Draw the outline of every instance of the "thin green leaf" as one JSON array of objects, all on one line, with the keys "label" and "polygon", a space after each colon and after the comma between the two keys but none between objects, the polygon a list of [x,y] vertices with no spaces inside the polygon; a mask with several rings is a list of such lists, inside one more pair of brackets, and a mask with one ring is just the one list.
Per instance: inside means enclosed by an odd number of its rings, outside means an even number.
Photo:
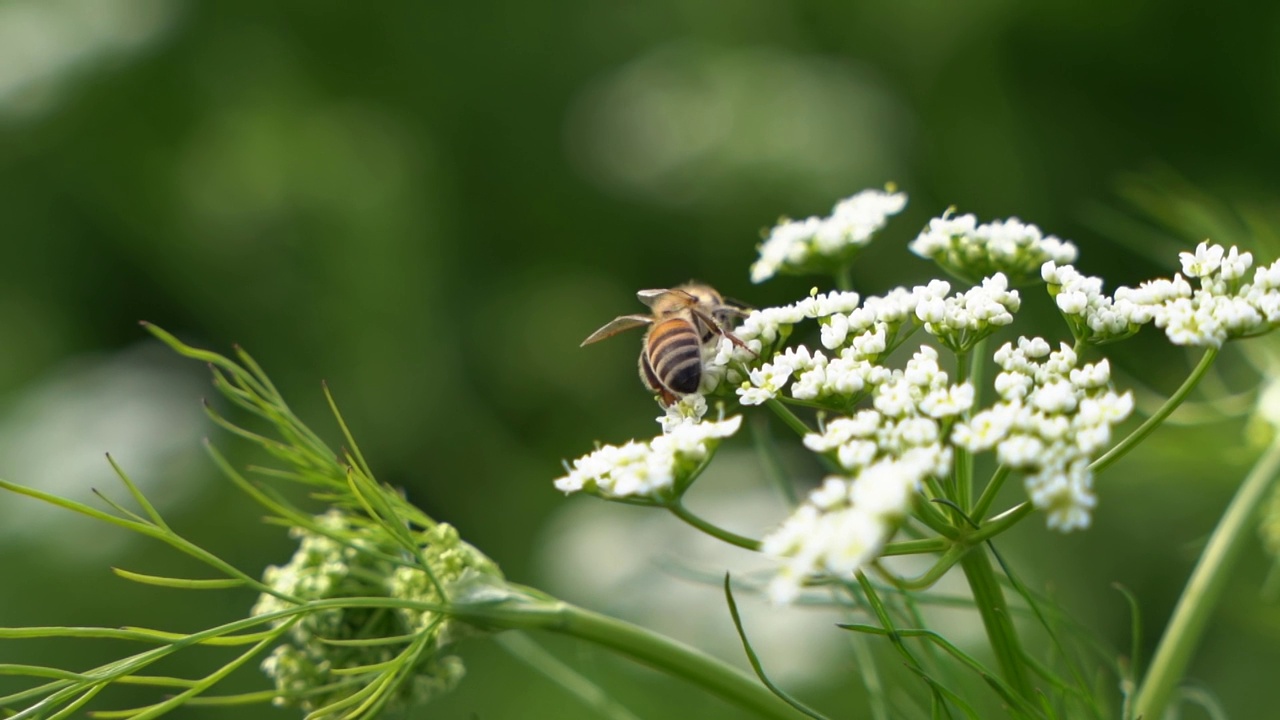
[{"label": "thin green leaf", "polygon": [[1094,715],[1101,717],[1103,713],[1095,698],[1087,691],[1088,683],[1076,661],[1067,651],[1059,635],[1046,617],[1035,597],[1011,571],[1008,565],[995,547],[993,541],[987,539],[986,544],[1007,578],[1014,588],[1027,604],[1061,656],[1076,686],[1081,691],[1080,696],[1090,708]]},{"label": "thin green leaf", "polygon": [[112,571],[119,577],[143,584],[170,588],[203,590],[212,589],[222,589],[244,587],[245,583],[241,579],[230,578],[200,579],[174,578],[144,574],[113,567]]},{"label": "thin green leaf", "polygon": [[[50,716],[47,720],[63,720],[70,717],[81,708],[94,698],[94,697],[107,687],[104,683],[90,687],[82,695],[60,711]],[[21,713],[14,718],[22,718]]]},{"label": "thin green leaf", "polygon": [[83,681],[87,678],[82,674],[51,667],[17,664],[0,664],[0,676],[19,676],[74,681]]},{"label": "thin green leaf", "polygon": [[134,512],[129,510],[118,503],[97,488],[91,488],[91,493],[126,519],[142,524],[153,524],[149,520]]},{"label": "thin green leaf", "polygon": [[109,718],[130,718],[134,720],[152,720],[184,704],[190,699],[212,686],[274,643],[275,637],[270,637],[263,640],[190,687],[159,704],[133,710],[112,711],[91,713],[92,717]]},{"label": "thin green leaf", "polygon": [[1124,586],[1118,582],[1112,584],[1112,587],[1122,594],[1129,606],[1131,621],[1131,640],[1129,670],[1131,679],[1141,677],[1141,658],[1142,636],[1141,609],[1137,598]]},{"label": "thin green leaf", "polygon": [[827,720],[824,716],[791,696],[773,683],[764,670],[746,635],[736,603],[733,596],[729,573],[725,573],[723,585],[724,592],[732,620],[750,664],[756,675],[767,688],[782,700],[801,713],[816,720]]},{"label": "thin green leaf", "polygon": [[[274,637],[280,634],[273,630],[268,630],[254,633],[233,635],[220,635],[201,640],[197,644],[201,645],[233,647],[258,642],[267,637]],[[134,634],[130,639],[149,642],[170,643],[178,642],[189,638],[191,634],[177,633],[135,626],[127,626],[121,630]]]},{"label": "thin green leaf", "polygon": [[949,708],[948,701],[968,717],[972,720],[980,720],[980,715],[956,693],[927,674],[920,668],[907,665],[907,668],[928,684],[933,692],[942,699],[942,708],[949,714]]},{"label": "thin green leaf", "polygon": [[921,637],[929,640],[976,673],[985,681],[1011,706],[1029,716],[1041,716],[1035,707],[1012,691],[1005,683],[989,671],[980,663],[934,631],[919,629],[899,629],[891,632],[874,626],[863,624],[837,624],[843,629],[888,636],[892,639],[896,637]]},{"label": "thin green leaf", "polygon": [[356,442],[338,408],[335,400],[327,383],[322,383],[323,392],[334,416],[340,428],[348,448],[356,461],[356,465],[366,477],[372,479],[374,475],[365,460]]},{"label": "thin green leaf", "polygon": [[160,514],[123,469],[108,452],[106,458],[119,478],[128,489],[134,500],[146,513],[151,522],[168,531],[169,527]]}]

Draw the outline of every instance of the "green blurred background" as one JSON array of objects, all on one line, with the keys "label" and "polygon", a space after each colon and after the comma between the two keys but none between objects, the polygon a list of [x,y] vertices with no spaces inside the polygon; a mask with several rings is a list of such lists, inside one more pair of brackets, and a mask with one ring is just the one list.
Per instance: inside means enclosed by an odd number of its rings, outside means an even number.
[{"label": "green blurred background", "polygon": [[[653,560],[692,553],[674,520],[559,495],[550,486],[562,462],[602,442],[652,434],[656,410],[634,376],[639,337],[578,349],[579,340],[614,315],[637,311],[633,291],[698,278],[758,307],[792,301],[814,281],[789,277],[755,288],[746,279],[760,231],[782,215],[824,214],[837,199],[893,180],[912,200],[854,272],[867,294],[930,277],[930,267],[904,250],[921,225],[951,204],[986,219],[1016,215],[1082,247],[1081,269],[1122,285],[1176,269],[1176,252],[1209,235],[1274,259],[1280,218],[1280,5],[1175,2],[887,3],[667,0],[644,2],[169,2],[165,0],[0,0],[0,333],[0,476],[88,500],[90,487],[115,488],[102,453],[110,451],[182,529],[247,570],[286,560],[292,546],[216,475],[202,452],[205,368],[162,351],[135,323],[144,318],[207,348],[247,347],[312,425],[335,437],[319,388],[327,380],[376,473],[496,559],[510,576],[738,657],[717,590],[668,577]],[[1163,623],[1205,536],[1255,453],[1244,429],[1249,397],[1199,408],[1209,424],[1169,428],[1101,479],[1095,528],[1069,537],[1047,533],[1035,517],[1004,544],[1017,566],[1114,648],[1128,648],[1128,611],[1113,581],[1135,590],[1150,634]],[[16,497],[0,497],[0,625],[93,623],[190,629],[239,616],[252,595],[193,596],[136,588],[109,575],[108,566],[190,575],[197,570],[161,549]],[[1253,547],[1212,625],[1191,675],[1234,718],[1262,717],[1274,704],[1280,655],[1280,612],[1261,592],[1269,561]],[[592,718],[570,696],[487,642],[463,646],[470,673],[460,690],[418,715],[445,718]],[[646,717],[736,717],[736,712],[697,692],[580,644],[552,639],[548,646]],[[861,717],[864,703],[851,654],[805,641],[769,645],[764,660],[790,687],[839,717]],[[757,535],[780,511],[758,506],[748,445],[727,455],[720,490],[701,501],[707,513]],[[1165,393],[1181,379],[1188,361],[1151,330],[1116,353],[1122,384],[1136,377]],[[121,646],[0,645],[0,661],[55,662],[81,667],[115,656]],[[1234,354],[1223,359],[1220,394],[1250,389],[1254,366]],[[747,608],[748,628],[765,636],[779,613]],[[801,636],[829,637],[832,616],[816,616]],[[713,572],[729,561],[710,549],[692,561]],[[265,708],[234,717],[293,717]],[[225,717],[225,712],[187,710],[178,717]],[[231,689],[260,687],[247,672]],[[1047,313],[1038,295],[1028,313]]]}]

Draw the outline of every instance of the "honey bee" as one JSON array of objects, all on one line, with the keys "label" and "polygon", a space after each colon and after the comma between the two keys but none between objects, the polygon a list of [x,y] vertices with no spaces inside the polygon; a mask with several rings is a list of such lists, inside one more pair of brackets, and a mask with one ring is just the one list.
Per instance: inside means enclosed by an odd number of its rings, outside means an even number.
[{"label": "honey bee", "polygon": [[652,310],[650,315],[636,314],[619,316],[590,335],[581,345],[594,343],[631,328],[648,325],[639,359],[639,375],[645,386],[658,395],[663,406],[671,405],[681,396],[697,392],[703,376],[703,348],[717,335],[727,338],[736,345],[746,348],[745,344],[725,327],[732,319],[746,314],[743,308],[727,302],[715,289],[705,284],[689,283],[675,288],[642,290],[637,293],[637,298]]}]

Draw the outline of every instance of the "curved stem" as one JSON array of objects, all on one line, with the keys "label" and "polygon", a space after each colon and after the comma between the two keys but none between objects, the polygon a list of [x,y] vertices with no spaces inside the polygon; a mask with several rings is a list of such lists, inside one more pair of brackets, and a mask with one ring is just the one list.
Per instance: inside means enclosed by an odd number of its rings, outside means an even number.
[{"label": "curved stem", "polygon": [[1213,610],[1225,587],[1227,578],[1234,567],[1241,551],[1253,536],[1256,516],[1280,469],[1280,435],[1278,435],[1241,485],[1218,524],[1197,563],[1159,643],[1151,665],[1140,686],[1134,708],[1134,717],[1161,718],[1177,684],[1183,676]]},{"label": "curved stem", "polygon": [[688,524],[709,535],[730,544],[749,550],[760,551],[760,541],[751,539],[721,528],[696,515],[683,506],[682,502],[676,501],[666,506],[670,512]]},{"label": "curved stem", "polygon": [[929,570],[914,578],[905,578],[894,575],[877,562],[872,564],[872,568],[876,570],[885,580],[900,590],[918,590],[930,588],[948,572],[963,557],[972,550],[972,546],[958,543],[951,545]]},{"label": "curved stem", "polygon": [[965,537],[966,542],[975,543],[983,542],[1002,533],[1020,521],[1035,509],[1030,501],[1025,501],[1002,513],[983,525],[971,534]]},{"label": "curved stem", "polygon": [[778,720],[795,720],[801,715],[756,680],[737,668],[694,648],[642,627],[562,602],[534,597],[513,597],[505,603],[482,599],[474,603],[453,605],[449,610],[459,618],[492,628],[509,629],[538,629],[571,636],[609,648],[667,674],[686,680],[723,699],[758,716]]},{"label": "curved stem", "polygon": [[1130,451],[1160,425],[1186,398],[1203,377],[1216,358],[1220,349],[1211,347],[1206,350],[1200,361],[1187,378],[1174,394],[1169,397],[1157,412],[1152,415],[1127,437],[1090,465],[1090,469],[1096,474],[1101,472]]}]

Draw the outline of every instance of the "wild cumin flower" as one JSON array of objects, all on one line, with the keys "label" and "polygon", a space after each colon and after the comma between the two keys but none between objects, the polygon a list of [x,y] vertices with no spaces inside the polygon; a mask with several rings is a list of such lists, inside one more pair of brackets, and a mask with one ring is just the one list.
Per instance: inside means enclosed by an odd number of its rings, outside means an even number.
[{"label": "wild cumin flower", "polygon": [[1251,282],[1244,282],[1254,260],[1249,252],[1240,253],[1233,245],[1229,250],[1206,241],[1199,244],[1194,252],[1182,252],[1180,257],[1185,276],[1198,280],[1199,287],[1195,288],[1179,274],[1171,280],[1159,279],[1143,284],[1136,289],[1120,288],[1116,294],[1117,300],[1124,298],[1151,316],[1156,326],[1164,329],[1170,341],[1179,345],[1219,347],[1227,340],[1261,334],[1275,328],[1280,322],[1280,261],[1255,270]]},{"label": "wild cumin flower", "polygon": [[566,475],[554,481],[555,487],[565,493],[586,492],[608,498],[660,498],[670,494],[679,483],[696,471],[711,456],[721,440],[734,434],[741,426],[741,415],[718,421],[701,420],[707,406],[701,396],[691,395],[672,405],[665,416],[658,418],[664,429],[664,433],[647,441],[629,441],[621,446],[603,445],[593,452],[574,460]]},{"label": "wild cumin flower", "polygon": [[751,282],[760,283],[780,273],[797,274],[828,272],[848,263],[872,238],[875,232],[882,228],[889,217],[902,211],[908,201],[905,194],[889,191],[865,190],[836,204],[831,214],[825,218],[811,217],[797,221],[785,220],[774,227],[759,248],[760,257],[751,267]]},{"label": "wild cumin flower", "polygon": [[951,470],[953,451],[943,443],[943,422],[968,410],[974,399],[971,385],[952,385],[937,363],[937,351],[923,345],[902,370],[888,371],[873,393],[872,408],[830,421],[821,433],[805,435],[804,444],[809,449],[832,457],[844,473],[828,477],[788,519],[761,541],[761,552],[778,559],[782,567],[767,589],[771,599],[781,604],[794,600],[808,576],[825,573],[847,577],[877,556],[884,544],[905,517],[925,478],[947,476]]},{"label": "wild cumin flower", "polygon": [[1018,218],[979,224],[974,214],[952,216],[948,213],[933,219],[909,246],[913,253],[931,260],[956,277],[972,282],[1001,273],[1008,277],[1011,285],[1020,286],[1035,280],[1042,264],[1050,260],[1062,264],[1073,262],[1077,256],[1077,249],[1073,244],[1051,235],[1045,236],[1036,225],[1022,222]]},{"label": "wild cumin flower", "polygon": [[975,453],[994,449],[1001,464],[1026,472],[1024,483],[1032,504],[1048,513],[1048,527],[1064,531],[1087,528],[1096,502],[1088,463],[1111,443],[1111,427],[1127,418],[1133,408],[1132,393],[1117,394],[1110,386],[1110,370],[1107,360],[1080,366],[1076,353],[1064,343],[1054,352],[1043,338],[1021,338],[1014,344],[1006,343],[993,356],[1001,371],[995,379],[995,388],[1002,401],[957,424],[951,436],[955,445]]}]

